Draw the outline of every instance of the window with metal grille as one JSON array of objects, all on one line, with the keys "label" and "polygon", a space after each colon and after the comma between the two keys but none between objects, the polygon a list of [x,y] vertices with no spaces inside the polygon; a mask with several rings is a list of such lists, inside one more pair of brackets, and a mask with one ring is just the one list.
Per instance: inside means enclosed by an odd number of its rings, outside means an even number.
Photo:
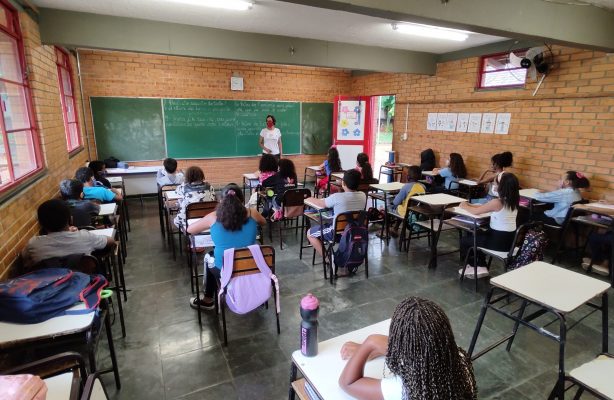
[{"label": "window with metal grille", "polygon": [[81,148],[82,143],[77,115],[76,100],[73,89],[72,70],[69,54],[64,50],[56,47],[55,51],[56,55],[56,62],[57,66],[61,100],[68,152],[72,152]]},{"label": "window with metal grille", "polygon": [[[524,87],[527,71],[525,68],[515,66],[509,63],[509,52],[483,56],[480,59],[480,66],[477,85],[478,89],[504,88]],[[518,56],[524,56],[526,50],[513,52]]]}]

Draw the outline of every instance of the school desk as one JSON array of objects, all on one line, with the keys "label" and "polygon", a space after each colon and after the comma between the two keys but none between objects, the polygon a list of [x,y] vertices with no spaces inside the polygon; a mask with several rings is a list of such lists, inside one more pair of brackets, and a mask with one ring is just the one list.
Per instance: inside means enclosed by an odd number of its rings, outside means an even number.
[{"label": "school desk", "polygon": [[382,182],[381,181],[382,175],[387,176],[389,182],[393,181],[397,181],[401,177],[404,166],[400,164],[396,164],[394,165],[381,165],[379,170],[378,181]]},{"label": "school desk", "polygon": [[[243,187],[244,197],[248,199],[251,195],[253,190],[259,186],[259,180],[255,173],[246,173],[244,174],[243,175]],[[249,196],[247,194],[247,189],[249,189]]]},{"label": "school desk", "polygon": [[117,203],[106,203],[100,205],[100,210],[98,214],[100,216],[111,216],[116,214],[118,207]]},{"label": "school desk", "polygon": [[[318,344],[318,354],[313,357],[304,357],[299,349],[292,353],[289,399],[294,399],[294,391],[291,384],[296,380],[298,370],[322,400],[349,400],[353,398],[342,390],[338,383],[338,379],[347,361],[341,359],[340,350],[344,343],[351,341],[361,344],[370,334],[377,334],[388,335],[390,319],[354,331],[319,343]],[[383,378],[384,364],[384,357],[379,357],[366,363],[365,370],[365,376],[379,379]]]},{"label": "school desk", "polygon": [[[500,345],[507,342],[507,351],[509,351],[520,324],[531,329],[544,336],[559,343],[558,378],[550,397],[562,399],[564,395],[565,363],[565,349],[568,327],[567,315],[584,305],[601,311],[602,322],[601,343],[603,352],[608,352],[608,295],[609,283],[550,264],[538,261],[490,279],[491,287],[486,295],[469,348],[468,354],[475,360]],[[488,346],[473,356],[473,354],[478,337],[488,308],[501,315],[515,321],[512,333]],[[535,320],[546,313],[558,320],[559,330],[558,334],[546,329],[550,324],[538,325]],[[520,309],[516,312],[517,307],[508,305],[509,295],[514,295],[520,298],[521,304]],[[538,309],[528,315],[524,315],[529,305]],[[600,306],[590,301],[597,297],[601,297]]]},{"label": "school desk", "polygon": [[127,195],[137,195],[141,196],[145,194],[153,194],[157,193],[157,184],[156,179],[157,171],[162,167],[158,166],[134,166],[126,169],[118,168],[107,168],[107,175],[110,177],[122,177],[125,189]]},{"label": "school desk", "polygon": [[[309,207],[316,211],[304,210],[304,215],[310,222],[310,227],[314,224],[318,225],[320,229],[320,237],[323,241],[323,232],[324,222],[329,223],[332,219],[332,214],[327,212],[330,209],[325,207],[321,207],[312,202],[308,198],[304,202],[306,208]],[[305,217],[301,220],[303,221],[301,229],[301,246],[299,252],[299,259],[302,259],[303,249],[313,247],[310,245],[303,245],[303,233],[305,230]],[[326,263],[324,253],[322,259],[325,276],[326,276]],[[312,259],[312,264],[315,264],[315,250]]]},{"label": "school desk", "polygon": [[[390,200],[388,196],[398,193],[402,188],[404,184],[397,182],[390,182],[392,183],[374,184],[370,185],[370,189],[377,191],[373,193],[369,193],[369,197],[376,200],[382,200],[384,204],[384,215],[386,216],[383,221],[383,231],[385,231],[385,242],[388,246],[390,239],[389,225],[388,218],[388,204]],[[383,194],[377,193],[382,192]]]},{"label": "school desk", "polygon": [[322,173],[320,167],[318,166],[307,166],[304,171],[304,176],[303,183],[306,188],[307,182],[307,177],[309,177],[313,176],[315,180],[314,185],[314,192],[316,191],[315,189],[317,188],[318,180],[323,178],[326,175]]}]

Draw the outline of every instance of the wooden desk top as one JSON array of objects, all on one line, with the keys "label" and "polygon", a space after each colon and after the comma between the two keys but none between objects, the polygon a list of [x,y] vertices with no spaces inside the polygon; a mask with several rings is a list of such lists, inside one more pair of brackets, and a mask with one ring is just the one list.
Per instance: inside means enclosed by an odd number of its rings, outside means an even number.
[{"label": "wooden desk top", "polygon": [[[314,357],[306,357],[301,354],[300,350],[296,350],[292,355],[292,360],[312,386],[316,390],[323,400],[334,399],[354,399],[344,392],[338,385],[338,379],[347,361],[341,360],[340,350],[343,344],[348,341],[352,341],[360,343],[364,341],[370,334],[388,334],[390,319],[366,327],[319,343],[318,346],[318,355]],[[365,376],[381,379],[383,377],[384,365],[384,356],[367,362],[365,369]]]},{"label": "wooden desk top", "polygon": [[101,236],[105,236],[109,237],[114,238],[116,232],[115,228],[107,228],[103,229],[98,229],[87,231],[95,235]]},{"label": "wooden desk top", "polygon": [[439,193],[435,194],[414,196],[410,197],[412,201],[416,201],[420,203],[427,204],[433,206],[445,206],[453,204],[457,204],[468,201],[466,199],[444,193]]},{"label": "wooden desk top", "polygon": [[589,212],[595,212],[593,213],[609,216],[614,216],[614,205],[604,203],[594,202],[592,203],[584,204],[580,204],[574,205],[574,208],[582,210]]},{"label": "wooden desk top", "polygon": [[522,197],[533,199],[535,194],[540,192],[540,190],[538,189],[532,188],[528,188],[526,189],[522,189],[519,191],[519,195]]},{"label": "wooden desk top", "polygon": [[106,203],[100,205],[100,210],[98,215],[101,216],[115,215],[117,210],[117,203]]},{"label": "wooden desk top", "polygon": [[326,207],[320,207],[317,205],[308,200],[307,198],[304,202],[305,205],[310,207],[314,209],[319,211],[322,210],[326,209]]},{"label": "wooden desk top", "polygon": [[489,218],[493,212],[489,212],[481,214],[474,214],[469,211],[457,206],[448,210],[446,211],[448,211],[455,214],[460,215],[474,219],[478,219]]},{"label": "wooden desk top", "polygon": [[609,289],[610,284],[588,276],[584,274],[577,273],[548,263],[537,261],[493,278],[489,281],[492,285],[498,287],[539,304],[545,307],[553,309],[562,313],[568,313],[573,311]]},{"label": "wooden desk top", "polygon": [[244,173],[243,176],[245,179],[250,180],[258,180],[259,178],[253,173]]},{"label": "wooden desk top", "polygon": [[390,192],[397,191],[401,190],[404,185],[403,183],[397,182],[390,182],[392,183],[376,184],[370,185],[370,189],[371,188],[385,192]]}]

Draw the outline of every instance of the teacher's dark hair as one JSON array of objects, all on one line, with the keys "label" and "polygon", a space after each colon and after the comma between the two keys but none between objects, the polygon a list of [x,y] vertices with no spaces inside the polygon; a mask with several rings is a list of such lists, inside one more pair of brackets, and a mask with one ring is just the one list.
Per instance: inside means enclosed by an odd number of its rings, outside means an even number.
[{"label": "teacher's dark hair", "polygon": [[222,198],[216,209],[216,220],[228,231],[236,231],[240,230],[247,220],[247,213],[244,204],[244,198],[242,189],[236,183],[230,183],[222,189],[221,194]]},{"label": "teacher's dark hair", "polygon": [[276,124],[276,119],[272,114],[271,116],[270,114],[266,116],[265,121],[269,118],[271,118],[274,125]]}]

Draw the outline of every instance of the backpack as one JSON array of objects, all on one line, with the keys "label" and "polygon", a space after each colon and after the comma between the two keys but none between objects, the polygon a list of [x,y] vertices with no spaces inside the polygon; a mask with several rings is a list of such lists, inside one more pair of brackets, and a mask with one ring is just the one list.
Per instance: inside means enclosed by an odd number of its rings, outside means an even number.
[{"label": "backpack", "polygon": [[[102,289],[108,284],[105,278],[100,275],[89,275],[64,268],[48,268],[35,271],[7,281],[0,283],[0,321],[29,324],[42,322],[57,316],[64,315],[85,314],[96,310],[100,302]],[[67,310],[80,301],[85,302],[86,309]]]},{"label": "backpack", "polygon": [[351,214],[346,214],[348,221],[340,238],[338,247],[334,254],[334,262],[337,268],[347,268],[350,274],[355,273],[366,257],[368,249],[368,230],[365,224],[366,213],[362,212],[356,220]]},{"label": "backpack", "polygon": [[541,229],[529,229],[526,234],[518,254],[510,265],[508,269],[511,270],[527,265],[535,261],[542,261],[544,252],[548,242],[546,235]]},{"label": "backpack", "polygon": [[247,247],[253,256],[260,273],[256,273],[232,277],[234,258],[234,248],[224,250],[224,261],[221,273],[221,288],[219,292],[219,299],[224,293],[226,304],[230,310],[238,314],[245,314],[255,309],[268,301],[271,296],[272,280],[277,294],[276,299],[276,309],[278,314],[280,312],[279,293],[279,284],[277,278],[271,271],[264,259],[261,249],[258,245],[252,245]]},{"label": "backpack", "polygon": [[375,207],[370,207],[367,211],[367,217],[370,222],[381,221],[384,219],[384,213]]}]

